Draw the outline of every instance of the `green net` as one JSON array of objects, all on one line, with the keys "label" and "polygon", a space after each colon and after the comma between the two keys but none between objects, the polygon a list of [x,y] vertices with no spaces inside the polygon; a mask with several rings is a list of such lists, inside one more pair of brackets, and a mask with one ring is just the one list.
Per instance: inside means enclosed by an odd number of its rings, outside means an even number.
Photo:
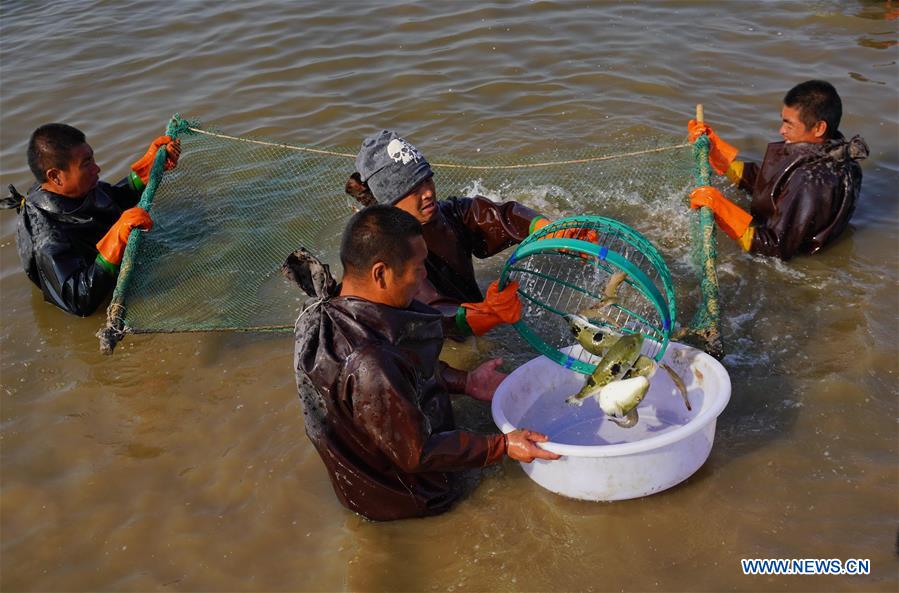
[{"label": "green net", "polygon": [[[166,132],[182,141],[182,156],[176,169],[162,173],[164,157],[157,161],[142,200],[155,221],[152,233],[132,232],[105,326],[99,333],[102,351],[109,352],[126,333],[205,331],[291,331],[303,296],[281,278],[280,267],[287,255],[302,245],[339,272],[339,240],[346,222],[357,206],[344,192],[345,181],[354,170],[355,147],[324,149],[228,135],[211,126],[174,116]],[[562,155],[544,152],[486,158],[431,155],[430,159],[441,196],[481,194],[557,211],[579,202],[579,196],[594,196],[603,191],[636,193],[647,205],[669,197],[673,188],[684,193],[690,189],[693,164],[690,144],[663,144],[642,139],[637,150],[622,153],[621,146],[634,146],[627,138],[611,138],[606,145],[619,150],[587,149],[579,154]]]},{"label": "green net", "polygon": [[[695,313],[690,325],[678,338],[693,342],[717,358],[721,358],[724,353],[719,326],[720,311],[718,298],[717,253],[716,227],[712,210],[708,208],[701,208],[694,211],[691,226],[692,245],[691,256],[693,264],[698,273],[701,292],[701,302]],[[703,135],[697,138],[693,146],[695,186],[710,185],[710,166],[708,160],[710,142],[707,136]]]},{"label": "green net", "polygon": [[522,319],[514,325],[518,333],[538,351],[563,366],[585,374],[593,374],[599,358],[583,348],[571,350],[573,334],[569,316],[576,315],[602,331],[618,336],[631,333],[641,333],[645,338],[642,354],[660,361],[669,342],[670,333],[676,321],[676,309],[673,282],[668,268],[657,248],[637,231],[618,221],[605,217],[589,215],[564,218],[547,226],[526,238],[512,253],[500,277],[499,287],[516,280],[523,305]]}]

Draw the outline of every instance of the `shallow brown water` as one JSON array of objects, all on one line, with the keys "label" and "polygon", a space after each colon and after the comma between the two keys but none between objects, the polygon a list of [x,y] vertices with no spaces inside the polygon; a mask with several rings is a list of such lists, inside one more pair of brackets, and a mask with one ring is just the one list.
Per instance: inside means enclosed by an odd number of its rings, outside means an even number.
[{"label": "shallow brown water", "polygon": [[[844,99],[843,132],[863,134],[872,148],[851,232],[824,253],[787,264],[746,256],[722,241],[719,271],[728,367],[734,387],[708,462],[684,484],[650,498],[607,504],[570,501],[539,488],[512,462],[490,469],[472,495],[445,517],[383,525],[364,522],[339,506],[304,429],[292,372],[292,341],[288,336],[192,334],[129,337],[111,358],[100,356],[94,336],[102,318],[72,319],[46,305],[21,271],[14,243],[15,216],[0,216],[0,348],[0,589],[7,591],[341,591],[473,590],[478,591],[895,591],[897,587],[897,287],[897,189],[899,182],[899,77],[895,2],[812,2],[524,3],[270,3],[4,2],[0,10],[0,164],[3,184],[29,185],[24,155],[28,134],[41,123],[63,120],[86,130],[107,179],[116,181],[175,111],[198,117],[234,134],[257,134],[292,143],[352,146],[381,126],[399,129],[428,155],[477,148],[485,155],[579,151],[623,130],[636,140],[659,133],[679,140],[697,101],[722,135],[756,158],[777,135],[780,99],[791,85],[814,76],[833,81]],[[649,207],[631,198],[600,192],[561,204],[541,204],[554,216],[584,211],[622,218],[653,239],[669,258],[688,320],[694,300],[681,196]],[[870,576],[743,576],[739,560],[753,558],[869,558]],[[501,332],[475,354],[454,347],[446,357],[468,366],[491,353],[509,353]],[[470,403],[459,411],[468,424],[490,430],[489,413]],[[484,281],[498,272],[502,257],[481,266]]]}]

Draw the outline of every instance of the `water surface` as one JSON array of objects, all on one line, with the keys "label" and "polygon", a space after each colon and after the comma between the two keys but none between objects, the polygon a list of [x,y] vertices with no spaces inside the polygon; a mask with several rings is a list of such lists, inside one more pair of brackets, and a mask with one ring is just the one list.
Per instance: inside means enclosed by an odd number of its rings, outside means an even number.
[{"label": "water surface", "polygon": [[[254,134],[289,143],[357,146],[363,136],[386,126],[400,131],[427,154],[503,155],[565,154],[663,135],[679,142],[697,101],[720,134],[756,159],[777,136],[781,96],[793,85],[811,77],[831,80],[844,98],[843,132],[864,135],[872,149],[851,230],[822,254],[785,263],[743,254],[724,238],[720,248],[722,324],[733,391],[708,462],[687,483],[645,499],[606,504],[571,501],[540,489],[512,462],[489,469],[477,490],[447,516],[385,525],[367,523],[339,506],[317,454],[304,435],[292,370],[292,339],[283,335],[176,334],[129,337],[110,359],[99,354],[95,335],[102,318],[72,319],[46,304],[21,271],[14,243],[15,215],[0,216],[0,286],[2,293],[0,424],[0,588],[7,591],[340,591],[648,591],[896,591],[897,445],[897,187],[899,183],[899,116],[896,3],[867,1],[703,2],[683,0],[664,3],[524,2],[335,2],[285,3],[5,2],[0,13],[0,166],[3,184],[30,185],[24,154],[29,133],[40,124],[62,120],[86,130],[107,180],[118,180],[174,112],[192,115],[237,135]],[[681,194],[646,203],[634,194],[599,186],[592,192],[533,204],[553,216],[589,211],[626,220],[654,241],[670,261],[686,321],[697,295],[685,240],[690,223]],[[871,576],[743,577],[740,558],[870,558]],[[462,366],[510,349],[512,337],[500,331],[471,352],[453,345],[446,354]],[[484,406],[461,401],[459,414],[474,427],[493,428]],[[485,283],[498,273],[502,257],[479,268]]]}]

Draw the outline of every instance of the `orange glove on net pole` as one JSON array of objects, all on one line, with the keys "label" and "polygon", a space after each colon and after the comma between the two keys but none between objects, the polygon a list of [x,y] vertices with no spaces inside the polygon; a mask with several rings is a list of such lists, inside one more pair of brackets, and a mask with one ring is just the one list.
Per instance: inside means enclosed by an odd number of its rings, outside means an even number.
[{"label": "orange glove on net pole", "polygon": [[467,326],[474,335],[480,336],[499,324],[509,324],[517,322],[521,318],[522,306],[517,293],[519,284],[514,281],[510,282],[501,292],[498,288],[498,281],[494,281],[488,288],[484,301],[477,303],[462,303],[456,314],[457,325]]},{"label": "orange glove on net pole", "polygon": [[695,120],[688,121],[688,139],[692,144],[699,136],[704,134],[708,136],[711,146],[709,152],[709,162],[718,174],[723,175],[739,153],[738,149],[718,137],[712,128],[706,124]]},{"label": "orange glove on net pole", "polygon": [[740,242],[749,229],[753,217],[747,212],[723,196],[718,189],[710,186],[699,186],[690,193],[690,208],[708,207],[713,211],[716,223],[730,238]]},{"label": "orange glove on net pole", "polygon": [[160,147],[165,146],[168,153],[165,165],[165,170],[170,170],[176,166],[180,155],[180,141],[173,141],[168,135],[162,135],[153,140],[145,154],[131,165],[132,174],[132,181],[135,175],[144,187],[148,181],[150,172],[154,162],[156,154]]},{"label": "orange glove on net pole", "polygon": [[148,230],[152,228],[153,222],[148,213],[143,208],[135,207],[124,211],[117,222],[113,225],[102,239],[95,245],[99,252],[98,257],[107,269],[111,266],[119,266],[132,229],[137,228]]}]

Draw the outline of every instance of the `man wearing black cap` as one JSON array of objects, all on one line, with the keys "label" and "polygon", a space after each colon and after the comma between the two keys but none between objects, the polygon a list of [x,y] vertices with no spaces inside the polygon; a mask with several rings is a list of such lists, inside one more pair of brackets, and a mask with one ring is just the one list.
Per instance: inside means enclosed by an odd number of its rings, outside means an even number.
[{"label": "man wearing black cap", "polygon": [[497,203],[485,197],[453,197],[438,201],[431,167],[420,151],[393,131],[384,130],[364,139],[356,160],[356,171],[347,182],[346,191],[364,206],[378,203],[391,204],[411,214],[421,223],[428,250],[426,263],[427,277],[415,299],[448,313],[455,313],[457,325],[462,332],[481,335],[499,323],[514,323],[520,316],[521,306],[516,293],[517,285],[511,285],[499,292],[496,281],[489,286],[485,300],[475,279],[472,257],[486,258],[520,242],[532,232],[548,224],[549,220],[533,210],[513,201]]}]

